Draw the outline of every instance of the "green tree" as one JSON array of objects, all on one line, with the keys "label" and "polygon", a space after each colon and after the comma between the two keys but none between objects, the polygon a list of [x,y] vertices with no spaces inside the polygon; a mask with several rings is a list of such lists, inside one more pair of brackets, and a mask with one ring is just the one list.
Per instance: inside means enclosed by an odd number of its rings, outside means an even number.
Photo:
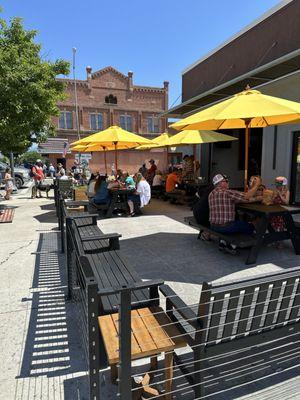
[{"label": "green tree", "polygon": [[0,149],[5,155],[11,152],[19,154],[24,153],[33,142],[39,142],[46,139],[48,135],[54,134],[54,126],[51,121],[51,116],[59,115],[59,110],[56,103],[64,98],[64,84],[56,79],[58,74],[69,74],[69,63],[63,60],[57,60],[53,62],[43,59],[40,54],[41,46],[34,41],[37,32],[33,30],[25,30],[21,18],[14,18],[8,23],[0,18]]},{"label": "green tree", "polygon": [[25,153],[21,154],[17,159],[18,163],[35,163],[37,159],[41,159],[44,163],[44,158],[42,157],[40,153],[34,150],[30,150]]}]

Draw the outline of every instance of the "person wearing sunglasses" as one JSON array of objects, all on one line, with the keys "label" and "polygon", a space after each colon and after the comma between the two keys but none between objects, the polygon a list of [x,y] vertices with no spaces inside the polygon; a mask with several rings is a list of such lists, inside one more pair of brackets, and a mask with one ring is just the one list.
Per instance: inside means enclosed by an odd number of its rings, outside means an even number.
[{"label": "person wearing sunglasses", "polygon": [[[236,212],[235,208],[237,203],[241,203],[251,201],[255,196],[258,189],[261,184],[261,180],[257,177],[253,177],[253,186],[245,193],[235,190],[229,189],[229,185],[228,176],[221,174],[216,174],[213,179],[214,190],[210,193],[208,201],[209,201],[209,217],[211,229],[217,232],[224,233],[239,233],[252,234],[254,230],[254,225],[248,222],[239,220],[236,219]],[[220,240],[219,245],[220,250],[227,250],[233,253],[236,252],[236,248],[233,248],[233,245],[227,244],[224,240]]]}]

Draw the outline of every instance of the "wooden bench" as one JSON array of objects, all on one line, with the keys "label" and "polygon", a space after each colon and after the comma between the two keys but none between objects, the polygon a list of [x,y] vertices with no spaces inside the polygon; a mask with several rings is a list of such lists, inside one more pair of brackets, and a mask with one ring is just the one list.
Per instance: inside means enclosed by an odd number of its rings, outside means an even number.
[{"label": "wooden bench", "polygon": [[[269,349],[264,353],[270,358],[277,345],[279,349],[284,345],[280,341],[290,338],[291,342],[299,340],[300,318],[300,267],[283,270],[277,272],[239,280],[213,284],[203,283],[198,305],[188,306],[168,285],[162,285],[159,289],[166,297],[167,313],[187,340],[193,351],[193,357],[189,364],[184,363],[182,359],[177,359],[178,363],[195,393],[195,398],[200,398],[205,395],[206,388],[205,381],[209,381],[208,376],[212,376],[213,372],[211,365],[215,362],[215,368],[220,364],[224,366],[216,373],[220,375],[231,372],[234,380],[232,384],[234,386],[235,379],[234,375],[237,370],[246,371],[251,363],[251,358],[265,346]],[[249,359],[244,356],[247,349]],[[217,389],[223,391],[224,386]]]},{"label": "wooden bench", "polygon": [[65,244],[66,240],[65,233],[65,228],[66,218],[68,217],[70,218],[78,216],[89,218],[92,218],[89,223],[97,224],[97,215],[88,213],[88,201],[79,201],[67,200],[62,196],[59,197],[57,210],[58,222],[58,227],[61,233],[61,249],[63,254],[65,250]]},{"label": "wooden bench", "polygon": [[98,227],[93,216],[88,216],[74,216],[66,219],[66,243],[67,247],[66,256],[66,260],[68,276],[68,297],[72,298],[72,290],[74,283],[74,279],[76,279],[76,272],[74,269],[74,261],[75,253],[82,255],[93,253],[100,253],[112,250],[118,250],[120,247],[119,242],[120,234],[116,233],[103,234],[103,233]]},{"label": "wooden bench", "polygon": [[[89,375],[89,400],[99,400],[103,398],[100,392],[100,379],[99,368],[107,368],[108,364],[107,356],[98,323],[98,317],[101,316],[101,308],[105,297],[117,296],[120,288],[116,286],[99,289],[99,284],[97,280],[97,276],[94,275],[95,269],[90,263],[90,256],[81,256],[76,252],[76,263],[77,279],[76,286],[73,293],[73,300],[77,306],[76,318],[78,318],[80,328],[78,332],[82,339],[82,343],[87,359]],[[157,306],[157,287],[164,282],[160,281],[149,281],[143,282],[141,280],[133,284],[135,291],[143,292],[145,289],[150,293],[154,293],[155,299],[146,302],[147,306]],[[97,270],[101,267],[97,262]],[[135,309],[139,308],[137,303]],[[141,303],[140,308],[143,308]]]},{"label": "wooden bench", "polygon": [[[198,224],[195,218],[192,216],[190,217],[185,217],[184,220],[187,224],[199,230],[198,239],[199,239],[202,232],[207,232],[213,236],[224,240],[228,243],[232,244],[240,248],[251,248],[256,243],[256,239],[254,236],[240,233],[228,234],[220,233],[213,230],[207,226]],[[254,262],[250,256],[250,250],[245,264],[251,264]]]},{"label": "wooden bench", "polygon": [[61,198],[65,199],[70,198],[68,199],[73,199],[74,197],[73,188],[73,184],[71,180],[64,180],[56,179],[53,181],[54,187],[54,200],[56,209],[56,213],[59,218],[59,214],[60,200]]},{"label": "wooden bench", "polygon": [[108,250],[119,250],[120,248],[119,239],[122,235],[115,233],[104,234],[98,226],[94,215],[88,216],[80,216],[77,215],[70,218],[74,221],[73,229],[76,238],[81,244],[83,250],[85,254],[102,252]]},{"label": "wooden bench", "polygon": [[[104,253],[90,254],[86,256],[92,269],[98,285],[99,301],[99,315],[114,313],[118,311],[118,307],[120,302],[117,288],[138,283],[142,283],[142,280],[137,273],[122,256],[119,250],[109,251]],[[158,304],[158,286],[163,283],[160,279],[156,281],[149,281],[149,283],[158,282],[154,286],[133,292],[131,304],[133,309],[145,307]],[[105,289],[110,288],[116,288],[114,295],[105,295]],[[101,290],[104,290],[103,295],[101,295]]]}]

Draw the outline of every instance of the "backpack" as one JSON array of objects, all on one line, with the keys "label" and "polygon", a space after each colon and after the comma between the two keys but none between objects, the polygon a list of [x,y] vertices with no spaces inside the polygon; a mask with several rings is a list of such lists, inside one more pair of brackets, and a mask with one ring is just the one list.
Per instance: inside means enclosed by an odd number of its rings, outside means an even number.
[{"label": "backpack", "polygon": [[32,167],[30,170],[29,175],[32,179],[35,175],[33,172],[33,168],[34,168],[36,167]]}]

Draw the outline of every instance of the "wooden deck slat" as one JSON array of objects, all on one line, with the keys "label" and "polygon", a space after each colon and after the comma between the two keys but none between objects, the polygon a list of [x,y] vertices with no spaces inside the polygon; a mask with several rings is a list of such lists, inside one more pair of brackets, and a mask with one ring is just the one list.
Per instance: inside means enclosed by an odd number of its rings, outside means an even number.
[{"label": "wooden deck slat", "polygon": [[10,208],[6,208],[2,214],[0,214],[0,223],[11,223],[13,221],[14,213],[14,209]]},{"label": "wooden deck slat", "polygon": [[[171,324],[171,320],[164,314],[154,315],[150,314],[164,311],[159,307],[136,309],[131,311],[132,319],[132,325],[131,348],[132,359],[136,359],[150,357],[164,352],[171,351],[177,348],[186,346],[186,342],[174,325],[170,325],[161,327],[161,325]],[[119,314],[115,313],[109,315],[98,317],[99,327],[103,337],[109,363],[111,365],[118,363],[119,359],[119,351],[118,322]],[[173,340],[169,337],[175,337]]]}]

